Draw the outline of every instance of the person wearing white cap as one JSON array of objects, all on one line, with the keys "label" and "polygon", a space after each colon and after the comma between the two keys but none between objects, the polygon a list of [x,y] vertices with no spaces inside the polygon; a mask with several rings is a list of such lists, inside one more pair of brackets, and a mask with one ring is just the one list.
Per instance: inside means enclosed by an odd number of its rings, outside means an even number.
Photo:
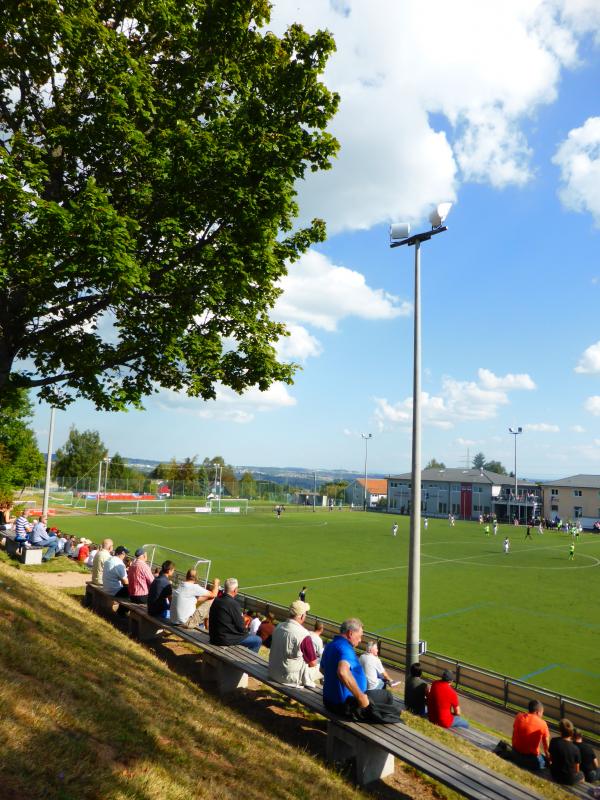
[{"label": "person wearing white cap", "polygon": [[272,641],[269,656],[269,676],[274,679],[284,684],[289,685],[315,687],[315,669],[319,663],[310,634],[303,625],[310,607],[307,603],[297,599],[290,606],[288,619],[277,626],[272,635]]}]

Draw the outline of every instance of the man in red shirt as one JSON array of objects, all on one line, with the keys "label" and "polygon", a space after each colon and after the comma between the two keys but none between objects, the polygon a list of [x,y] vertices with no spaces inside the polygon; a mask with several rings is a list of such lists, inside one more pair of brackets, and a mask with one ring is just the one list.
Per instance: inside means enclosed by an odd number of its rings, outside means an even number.
[{"label": "man in red shirt", "polygon": [[546,764],[544,757],[540,752],[540,746],[542,747],[547,761],[549,761],[549,743],[550,739],[548,726],[542,718],[544,710],[542,703],[533,699],[528,705],[528,712],[519,712],[514,720],[513,729],[512,744],[514,761],[523,767],[535,770],[544,768]]},{"label": "man in red shirt", "polygon": [[448,670],[444,670],[440,680],[433,682],[430,687],[427,704],[428,717],[431,722],[445,728],[454,727],[468,728],[469,724],[460,714],[460,709],[457,692],[450,685],[454,678],[453,674]]}]

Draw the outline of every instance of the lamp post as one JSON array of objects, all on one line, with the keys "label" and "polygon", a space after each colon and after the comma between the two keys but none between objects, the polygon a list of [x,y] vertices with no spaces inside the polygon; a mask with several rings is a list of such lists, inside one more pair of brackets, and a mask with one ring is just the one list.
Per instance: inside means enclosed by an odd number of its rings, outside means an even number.
[{"label": "lamp post", "polygon": [[48,441],[46,463],[46,469],[42,508],[42,516],[48,516],[49,498],[49,494],[51,478],[53,440],[55,421],[55,413],[56,409],[52,405],[51,410]]},{"label": "lamp post", "polygon": [[509,433],[514,436],[514,466],[515,488],[514,495],[515,493],[515,502],[517,509],[517,516],[519,515],[518,496],[518,489],[517,466],[517,438],[523,431],[522,427],[515,428],[509,427]]},{"label": "lamp post", "polygon": [[365,434],[361,433],[361,437],[365,442],[365,463],[364,470],[365,476],[364,481],[363,506],[363,510],[366,511],[367,507],[367,466],[368,446],[368,442],[372,437],[372,433]]},{"label": "lamp post", "polygon": [[406,223],[397,223],[390,227],[390,247],[394,248],[404,245],[415,247],[414,279],[414,337],[413,360],[413,405],[412,438],[411,499],[407,611],[406,657],[406,685],[410,674],[410,666],[418,661],[420,636],[420,563],[421,509],[421,330],[420,313],[421,309],[420,286],[420,243],[430,240],[433,236],[445,231],[447,227],[443,224],[451,208],[451,203],[444,203],[437,206],[428,218],[432,226],[431,230],[416,234],[410,235],[410,225]]}]

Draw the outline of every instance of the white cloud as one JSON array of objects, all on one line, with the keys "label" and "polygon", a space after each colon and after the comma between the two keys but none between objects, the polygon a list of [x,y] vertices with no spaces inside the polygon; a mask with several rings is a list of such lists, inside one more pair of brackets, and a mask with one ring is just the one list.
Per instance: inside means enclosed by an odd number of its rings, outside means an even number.
[{"label": "white cloud", "polygon": [[481,385],[487,389],[513,390],[517,389],[532,390],[536,388],[535,384],[528,374],[513,374],[509,373],[504,376],[497,376],[488,369],[480,368],[478,371],[478,375]]},{"label": "white cloud", "polygon": [[212,401],[205,401],[199,398],[194,398],[172,390],[162,390],[154,400],[163,410],[180,413],[187,413],[199,418],[233,422],[243,424],[253,420],[256,413],[267,412],[296,405],[296,399],[290,395],[287,386],[277,382],[263,392],[254,387],[239,395],[227,387],[221,386],[217,387],[217,398]]},{"label": "white cloud", "polygon": [[460,446],[464,447],[468,447],[475,446],[478,442],[474,440],[466,439],[460,437],[456,439],[456,443]]},{"label": "white cloud", "polygon": [[[479,382],[457,380],[449,376],[443,377],[441,394],[437,396],[423,391],[421,397],[421,410],[423,424],[446,429],[452,427],[457,423],[465,421],[479,421],[493,418],[497,415],[499,407],[509,403],[507,392],[517,390],[531,390],[536,386],[527,374],[498,376],[486,369],[478,369]],[[388,425],[407,424],[412,420],[412,396],[396,403],[391,402],[385,398],[375,398],[375,418],[381,431]]]},{"label": "white cloud", "polygon": [[321,355],[322,351],[322,346],[320,342],[308,332],[306,328],[300,325],[290,324],[286,327],[290,335],[287,337],[281,337],[277,343],[276,348],[279,359],[285,361],[305,361],[307,358]]},{"label": "white cloud", "polygon": [[[460,180],[486,181],[497,187],[522,184],[531,178],[530,153],[523,126],[540,107],[555,100],[561,69],[577,65],[577,40],[597,25],[597,13],[586,13],[596,0],[585,3],[565,0],[506,0],[502,3],[475,3],[470,0],[424,3],[419,0],[347,0],[341,11],[339,3],[298,3],[294,0],[279,0],[274,6],[270,28],[278,33],[292,21],[302,22],[310,32],[322,27],[332,31],[338,48],[325,69],[325,84],[342,95],[340,109],[330,128],[343,145],[331,171],[309,175],[299,188],[303,219],[321,216],[327,220],[330,232],[366,228],[388,219],[421,217],[429,202],[455,198]],[[449,126],[448,134],[435,126],[435,115],[442,115]]]},{"label": "white cloud", "polygon": [[575,433],[585,433],[585,429],[583,426],[579,425],[575,425],[571,426],[570,430]]},{"label": "white cloud", "polygon": [[564,206],[574,211],[591,213],[596,226],[600,227],[600,117],[589,117],[583,126],[570,131],[567,138],[559,147],[552,161],[560,167],[562,184],[559,196]]},{"label": "white cloud", "polygon": [[546,423],[529,423],[524,426],[525,430],[529,431],[540,432],[546,432],[555,433],[560,432],[560,428],[558,425]]},{"label": "white cloud", "polygon": [[596,396],[591,396],[585,401],[584,406],[585,410],[592,414],[596,416],[600,416],[600,395],[594,395]]},{"label": "white cloud", "polygon": [[367,285],[364,276],[359,272],[334,264],[324,255],[311,249],[301,257],[299,261],[289,267],[289,273],[279,282],[284,292],[278,299],[272,313],[272,318],[288,322],[305,323],[327,331],[335,331],[340,320],[350,315],[368,320],[383,320],[409,315],[412,309],[411,305],[380,289],[373,289]]},{"label": "white cloud", "polygon": [[590,346],[585,350],[580,358],[578,365],[575,368],[575,372],[585,374],[593,374],[600,373],[600,340],[598,342]]}]

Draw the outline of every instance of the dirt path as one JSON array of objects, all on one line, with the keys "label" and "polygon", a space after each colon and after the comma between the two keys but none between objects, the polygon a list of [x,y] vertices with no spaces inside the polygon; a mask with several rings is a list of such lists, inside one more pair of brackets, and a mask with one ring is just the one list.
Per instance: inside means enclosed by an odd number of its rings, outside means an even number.
[{"label": "dirt path", "polygon": [[86,583],[90,580],[90,574],[68,571],[63,572],[49,573],[39,573],[33,572],[27,573],[36,581],[44,585],[56,588],[84,587]]}]

